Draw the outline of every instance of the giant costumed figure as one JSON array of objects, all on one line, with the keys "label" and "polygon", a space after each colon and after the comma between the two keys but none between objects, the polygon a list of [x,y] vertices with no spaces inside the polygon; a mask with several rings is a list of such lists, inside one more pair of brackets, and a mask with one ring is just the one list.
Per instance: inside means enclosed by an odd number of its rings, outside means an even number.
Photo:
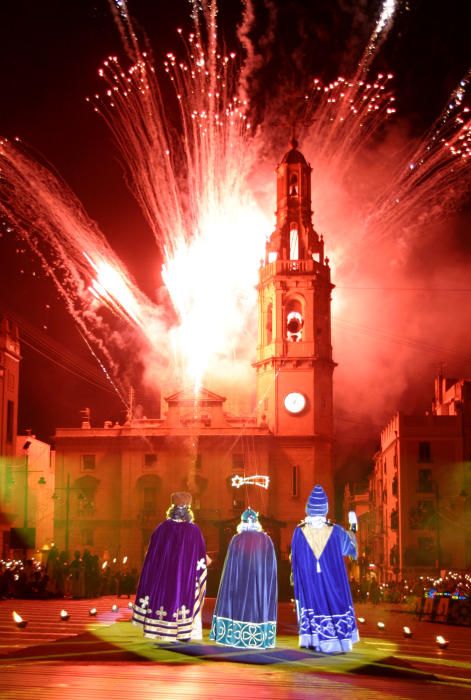
[{"label": "giant costumed figure", "polygon": [[306,507],[307,518],[294,530],[291,557],[295,597],[299,631],[299,646],[326,653],[337,653],[348,652],[359,638],[350,589],[343,556],[357,557],[356,537],[353,530],[348,532],[338,525],[327,523],[328,501],[326,493],[320,485],[316,485],[309,498]]},{"label": "giant costumed figure", "polygon": [[132,622],[143,627],[144,636],[166,642],[187,641],[191,639],[202,639],[201,613],[206,590],[207,563],[204,539],[198,526],[194,523],[191,508],[191,494],[184,492],[172,493],[172,504],[167,513],[167,519],[158,526],[153,532],[143,566],[134,603]]},{"label": "giant costumed figure", "polygon": [[275,647],[276,638],[277,600],[277,568],[274,548],[271,538],[263,531],[256,512],[250,508],[243,512],[237,529],[238,533],[231,540],[225,561],[211,627],[210,638],[220,644],[240,648],[262,649]]}]

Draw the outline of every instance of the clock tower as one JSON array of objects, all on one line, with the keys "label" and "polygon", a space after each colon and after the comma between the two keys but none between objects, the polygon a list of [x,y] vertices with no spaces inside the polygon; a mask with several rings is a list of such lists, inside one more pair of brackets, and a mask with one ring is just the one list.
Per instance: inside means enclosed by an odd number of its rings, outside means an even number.
[{"label": "clock tower", "polygon": [[332,358],[331,331],[331,284],[329,261],[324,255],[324,240],[313,228],[311,205],[311,169],[293,138],[289,150],[277,168],[277,205],[275,230],[267,242],[265,258],[260,268],[258,291],[258,338],[256,367],[257,379],[257,404],[259,422],[267,424],[274,438],[271,460],[272,480],[277,517],[290,521],[292,514],[298,521],[304,512],[300,509],[315,483],[321,483],[329,494],[333,515],[332,460],[333,418],[332,381],[335,364]]}]

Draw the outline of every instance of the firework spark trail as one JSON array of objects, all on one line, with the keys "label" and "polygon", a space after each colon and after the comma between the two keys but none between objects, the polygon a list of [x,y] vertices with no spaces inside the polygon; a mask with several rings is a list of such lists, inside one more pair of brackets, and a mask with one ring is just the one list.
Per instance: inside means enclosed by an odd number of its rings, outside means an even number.
[{"label": "firework spark trail", "polygon": [[367,140],[383,121],[383,117],[394,113],[394,97],[387,89],[387,83],[393,76],[379,74],[375,80],[368,79],[369,68],[393,22],[397,6],[397,0],[384,0],[382,6],[379,18],[370,37],[355,74],[351,79],[338,78],[327,86],[322,85],[319,79],[314,80],[312,95],[306,95],[306,108],[305,119],[309,124],[314,120],[314,131],[312,137],[321,151],[320,160],[329,160],[329,168],[333,171],[340,166],[345,170],[353,161],[362,140]]},{"label": "firework spark trail", "polygon": [[323,172],[328,172],[329,176],[340,182],[358,158],[359,153],[383,124],[385,120],[395,113],[395,97],[387,86],[393,75],[378,74],[377,78],[371,82],[365,81],[352,82],[341,77],[325,87],[318,78],[314,80],[312,95],[305,96],[308,104],[306,117],[308,122],[313,122],[306,135],[317,164],[321,165]]},{"label": "firework spark trail", "polygon": [[[408,156],[395,154],[387,184],[373,202],[363,202],[365,224],[361,237],[367,245],[373,240],[386,239],[398,231],[424,222],[432,217],[438,219],[457,209],[469,191],[471,139],[469,100],[470,70],[448,99],[445,109],[432,127]],[[311,125],[306,129],[304,138],[307,148],[313,155],[312,161],[316,170],[337,186],[348,179],[358,166],[359,158],[386,120],[396,112],[394,96],[387,86],[393,76],[379,74],[375,81],[339,78],[325,87],[318,78],[314,81],[312,95],[306,95],[306,121]],[[389,15],[386,24],[379,22],[368,45],[382,28],[389,26],[393,18]]]},{"label": "firework spark trail", "polygon": [[373,60],[393,23],[396,12],[399,4],[399,0],[384,0],[381,7],[381,11],[379,17],[360,61],[355,80],[360,80],[365,77],[370,67]]},{"label": "firework spark trail", "polygon": [[439,218],[448,212],[455,210],[469,191],[471,170],[471,112],[465,101],[469,96],[470,70],[448,100],[447,105],[438,119],[407,160],[391,179],[388,189],[374,204],[372,213],[368,220],[367,233],[369,241],[373,238],[377,240],[386,238],[395,230],[397,231],[418,223],[423,223],[431,218]]},{"label": "firework spark trail", "polygon": [[[100,73],[108,84],[103,100],[96,96],[92,103],[110,127],[123,157],[133,189],[164,256],[163,277],[179,317],[179,324],[171,334],[182,365],[196,386],[200,384],[206,368],[221,359],[243,354],[246,315],[255,305],[254,285],[268,227],[247,186],[247,179],[257,153],[247,146],[251,133],[246,114],[246,105],[238,99],[233,53],[229,56],[219,47],[216,2],[204,2],[202,12],[196,0],[192,3],[194,32],[185,40],[181,35],[184,57],[181,61],[173,54],[168,54],[164,66],[174,92],[173,99],[179,110],[179,129],[170,130],[171,114],[162,93],[163,88],[148,57],[135,42],[132,46],[133,65],[125,73],[115,58],[108,59]],[[119,3],[121,10],[116,16],[121,23],[130,24]]]},{"label": "firework spark trail", "polygon": [[[141,50],[124,0],[113,0],[114,13],[131,67],[125,71],[114,56],[100,70],[107,87],[103,97],[96,95],[90,102],[110,127],[127,168],[129,182],[164,255],[163,277],[181,321],[168,335],[159,318],[158,309],[136,288],[96,227],[87,220],[78,202],[59,182],[5,143],[2,152],[5,200],[2,210],[34,249],[66,300],[70,312],[89,339],[102,348],[107,364],[113,365],[112,356],[101,340],[103,321],[88,300],[93,296],[98,304],[104,304],[144,336],[146,347],[161,347],[163,356],[170,352],[167,342],[175,348],[175,367],[189,374],[197,387],[209,366],[213,378],[218,366],[231,376],[235,356],[248,366],[253,349],[253,335],[246,322],[254,316],[258,262],[263,253],[264,234],[271,227],[254,202],[254,195],[247,183],[258,153],[247,118],[241,74],[246,81],[255,57],[249,53],[241,72],[232,55],[226,55],[218,39],[216,0],[192,1],[194,32],[186,39],[181,34],[183,60],[170,53],[164,65],[171,90],[158,78],[147,52]],[[394,99],[387,86],[391,76],[378,76],[376,80],[357,79],[340,79],[326,87],[315,81],[312,95],[306,101],[312,124],[305,137],[317,171],[330,182],[342,183],[358,165],[360,153],[387,117],[395,112]],[[436,193],[444,194],[445,183],[460,169],[454,181],[459,189],[459,176],[469,153],[469,125],[462,105],[468,80],[454,95],[457,104],[439,119],[432,141],[434,148],[421,155],[420,147],[410,162],[414,164],[408,179],[398,176],[377,202],[377,211],[385,214],[375,234],[386,236],[396,223],[419,217],[423,201],[428,205]],[[386,2],[360,65],[364,74],[393,18],[395,3]],[[251,3],[247,0],[245,17],[246,47],[253,16]],[[401,215],[395,205],[396,192],[400,192]]]},{"label": "firework spark trail", "polygon": [[[26,156],[17,145],[3,139],[0,143],[0,212],[7,225],[26,241],[38,257],[46,274],[50,277],[64,300],[67,308],[88,342],[96,347],[109,368],[117,370],[109,344],[103,340],[109,330],[95,307],[92,295],[101,303],[106,304],[118,315],[129,323],[142,327],[151,313],[149,302],[129,278],[119,260],[95,224],[89,220],[73,193],[49,171]],[[124,393],[121,387],[119,394],[124,402]]]}]

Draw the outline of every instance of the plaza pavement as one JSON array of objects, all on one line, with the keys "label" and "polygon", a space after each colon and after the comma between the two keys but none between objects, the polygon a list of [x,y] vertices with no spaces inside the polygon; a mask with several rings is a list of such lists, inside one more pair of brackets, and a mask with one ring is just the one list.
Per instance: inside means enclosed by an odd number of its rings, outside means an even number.
[{"label": "plaza pavement", "polygon": [[[315,698],[350,700],[380,698],[471,698],[471,629],[418,620],[404,605],[355,605],[356,615],[366,620],[359,624],[361,640],[349,655],[327,656],[299,649],[297,644],[295,615],[291,603],[280,603],[277,648],[264,651],[238,650],[216,646],[208,641],[208,631],[214,599],[207,599],[204,610],[204,640],[200,643],[157,645],[143,638],[140,629],[131,625],[127,599],[108,597],[85,601],[57,600],[40,601],[12,600],[0,601],[0,697],[4,700],[136,700],[222,699],[249,698],[276,700]],[[29,623],[20,630],[11,619],[14,609]],[[439,649],[434,640],[439,633],[449,641],[447,649]],[[414,636],[405,639],[402,629],[405,624],[411,628]],[[62,608],[71,615],[66,622],[60,619]],[[89,609],[97,608],[97,616],[90,616]],[[385,624],[383,631],[376,626],[379,620]],[[112,604],[120,606],[117,612],[112,611]]]}]

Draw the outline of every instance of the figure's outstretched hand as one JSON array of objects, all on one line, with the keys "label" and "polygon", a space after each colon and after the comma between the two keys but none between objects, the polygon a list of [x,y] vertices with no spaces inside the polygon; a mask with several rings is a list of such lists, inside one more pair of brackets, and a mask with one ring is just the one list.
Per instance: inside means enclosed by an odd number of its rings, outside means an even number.
[{"label": "figure's outstretched hand", "polygon": [[209,555],[206,555],[206,565],[209,566],[212,562],[211,556],[210,558]]}]

